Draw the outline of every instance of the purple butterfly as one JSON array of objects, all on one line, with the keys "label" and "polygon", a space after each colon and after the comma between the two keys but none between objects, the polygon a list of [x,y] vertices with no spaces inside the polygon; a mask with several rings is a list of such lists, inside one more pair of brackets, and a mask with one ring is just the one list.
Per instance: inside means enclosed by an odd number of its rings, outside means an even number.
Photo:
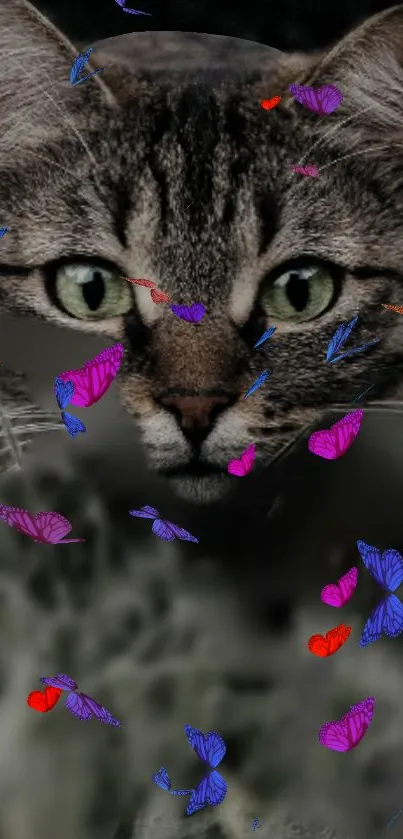
[{"label": "purple butterfly", "polygon": [[297,164],[290,167],[295,173],[310,177],[319,177],[319,172],[315,164],[308,164],[304,166],[298,165]]},{"label": "purple butterfly", "polygon": [[43,684],[64,690],[70,692],[65,704],[66,709],[74,716],[84,721],[88,721],[94,717],[103,723],[115,726],[120,727],[121,723],[104,707],[99,704],[92,698],[78,691],[78,685],[72,678],[65,674],[58,674],[54,677],[41,677],[40,680]]},{"label": "purple butterfly", "polygon": [[151,16],[151,14],[145,12],[132,9],[124,8],[126,1],[127,0],[115,0],[117,3],[122,9],[125,12],[137,15],[142,15]]},{"label": "purple butterfly", "polygon": [[199,303],[193,303],[191,306],[179,305],[172,304],[170,308],[174,315],[187,322],[194,323],[201,321],[205,314],[205,308],[203,304]]},{"label": "purple butterfly", "polygon": [[320,115],[329,115],[338,108],[344,98],[339,89],[333,85],[328,84],[316,89],[309,86],[290,84],[289,89],[295,100],[308,109]]},{"label": "purple butterfly", "polygon": [[72,529],[72,525],[67,519],[57,512],[40,512],[35,515],[30,514],[27,510],[11,506],[0,504],[0,519],[17,530],[30,537],[33,541],[37,542],[53,544],[60,544],[87,541],[80,538],[72,539],[63,539]]},{"label": "purple butterfly", "polygon": [[178,539],[197,543],[200,541],[184,529],[168,521],[161,518],[158,510],[150,506],[146,505],[139,510],[135,510],[129,511],[129,514],[135,517],[154,519],[154,522],[152,526],[152,532],[160,538],[166,541],[172,541],[178,538]]}]

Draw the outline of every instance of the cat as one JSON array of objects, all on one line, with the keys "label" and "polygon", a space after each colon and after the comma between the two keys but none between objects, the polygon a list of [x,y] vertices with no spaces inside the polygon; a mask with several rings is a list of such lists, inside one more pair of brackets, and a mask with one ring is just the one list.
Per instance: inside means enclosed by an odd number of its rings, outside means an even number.
[{"label": "cat", "polygon": [[[121,400],[140,430],[151,468],[169,480],[181,497],[207,503],[224,497],[234,481],[227,473],[227,463],[253,441],[257,446],[257,469],[264,467],[336,401],[347,406],[371,380],[375,400],[399,399],[403,366],[403,343],[400,317],[381,308],[383,302],[399,304],[402,258],[403,7],[395,7],[368,20],[322,55],[284,55],[270,47],[230,37],[169,32],[132,33],[95,44],[92,65],[106,69],[81,86],[70,86],[68,73],[77,53],[63,35],[24,0],[0,1],[2,80],[0,93],[1,215],[9,229],[1,244],[0,310],[13,316],[40,318],[65,328],[124,342],[126,353],[118,384]],[[345,99],[331,117],[319,117],[293,101],[288,84],[337,84]],[[354,339],[360,344],[379,336],[378,346],[331,366],[325,360],[326,345],[339,323],[349,321],[357,311],[361,315]],[[183,323],[165,306],[152,303],[148,290],[130,285],[123,277],[150,278],[177,303],[203,302],[207,314],[198,325]],[[290,166],[301,162],[317,164],[321,177],[313,179],[294,174]],[[274,370],[268,382],[247,400],[242,397],[263,369]],[[258,351],[252,348],[269,323],[277,325],[275,336]],[[262,98],[281,95],[281,104],[268,113],[260,105]]]}]

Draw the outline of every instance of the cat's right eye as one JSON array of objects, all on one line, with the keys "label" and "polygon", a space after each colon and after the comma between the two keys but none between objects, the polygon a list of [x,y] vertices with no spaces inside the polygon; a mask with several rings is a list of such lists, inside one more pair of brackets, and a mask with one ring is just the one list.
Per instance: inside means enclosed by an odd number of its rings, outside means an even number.
[{"label": "cat's right eye", "polygon": [[314,263],[303,267],[301,265],[292,267],[282,273],[274,281],[271,277],[263,285],[260,297],[262,307],[268,317],[278,320],[297,322],[305,322],[316,318],[328,308],[335,298],[338,289],[328,267]]},{"label": "cat's right eye", "polygon": [[62,310],[73,317],[84,320],[97,320],[110,318],[124,314],[132,308],[133,302],[131,290],[129,286],[116,269],[101,267],[95,264],[75,263],[69,263],[59,267],[53,275],[49,291],[53,300]]}]

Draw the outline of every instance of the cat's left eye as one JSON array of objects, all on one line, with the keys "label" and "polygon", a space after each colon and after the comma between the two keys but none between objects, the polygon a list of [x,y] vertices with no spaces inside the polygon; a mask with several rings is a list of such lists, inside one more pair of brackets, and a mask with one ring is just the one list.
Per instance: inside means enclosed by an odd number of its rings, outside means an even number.
[{"label": "cat's left eye", "polygon": [[328,268],[313,264],[303,268],[291,268],[283,273],[274,280],[270,279],[263,283],[260,298],[261,305],[266,315],[274,320],[298,322],[304,322],[314,319],[325,311],[334,299],[336,292],[336,284]]},{"label": "cat's left eye", "polygon": [[55,303],[63,310],[75,318],[86,320],[98,320],[123,315],[131,309],[133,304],[132,294],[128,284],[115,269],[101,267],[96,264],[73,263],[60,266],[53,275],[50,292]]}]

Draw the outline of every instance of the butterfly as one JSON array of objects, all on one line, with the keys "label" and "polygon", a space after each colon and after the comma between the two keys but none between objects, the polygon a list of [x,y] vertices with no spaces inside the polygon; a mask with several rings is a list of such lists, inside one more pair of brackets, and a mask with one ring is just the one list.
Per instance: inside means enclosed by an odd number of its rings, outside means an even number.
[{"label": "butterfly", "polygon": [[373,610],[364,627],[359,644],[363,647],[380,639],[383,634],[393,638],[397,637],[403,632],[403,604],[392,592],[396,591],[403,581],[403,559],[399,552],[393,549],[387,549],[382,553],[375,547],[369,545],[358,539],[357,546],[364,564],[376,581],[389,593]]},{"label": "butterfly", "polygon": [[352,567],[349,571],[338,580],[337,584],[328,584],[322,589],[320,597],[322,602],[333,607],[342,607],[350,600],[356,588],[358,577],[358,571],[357,567]]},{"label": "butterfly", "polygon": [[359,409],[346,415],[327,430],[326,429],[314,432],[309,438],[308,443],[309,452],[328,460],[332,460],[337,459],[346,453],[359,433],[363,417],[363,411]]},{"label": "butterfly", "polygon": [[35,542],[51,544],[60,544],[82,542],[87,541],[81,538],[77,539],[64,539],[63,537],[72,530],[72,524],[58,512],[40,512],[35,515],[30,514],[27,510],[20,508],[0,504],[0,519],[20,532],[30,537]]},{"label": "butterfly", "polygon": [[263,334],[254,346],[254,349],[260,346],[261,345],[273,335],[276,329],[276,326],[272,326],[265,332]]},{"label": "butterfly", "polygon": [[320,115],[328,115],[337,109],[343,100],[343,96],[338,88],[330,84],[323,85],[322,87],[315,89],[309,86],[290,84],[289,89],[295,100],[308,109]]},{"label": "butterfly", "polygon": [[50,686],[46,686],[45,691],[34,691],[29,694],[26,701],[29,706],[35,710],[42,713],[47,712],[53,709],[57,703],[63,691],[61,689]]},{"label": "butterfly", "polygon": [[352,404],[353,404],[358,401],[370,391],[374,386],[373,384],[371,385],[357,397],[353,400]]},{"label": "butterfly", "polygon": [[255,459],[256,444],[253,443],[245,450],[241,454],[239,459],[234,459],[229,462],[227,467],[228,473],[237,476],[244,476],[250,472],[253,466]]},{"label": "butterfly", "polygon": [[296,165],[292,165],[291,168],[294,172],[305,176],[314,177],[319,177],[319,171],[315,165],[309,164],[304,166]]},{"label": "butterfly", "polygon": [[64,382],[71,380],[74,387],[74,392],[70,402],[77,407],[88,407],[96,403],[107,391],[118,372],[123,359],[124,349],[122,343],[118,343],[113,346],[104,350],[92,359],[86,362],[82,368],[61,373],[58,378]]},{"label": "butterfly", "polygon": [[308,641],[308,649],[315,655],[319,657],[326,657],[332,655],[342,647],[348,639],[352,630],[352,627],[341,624],[340,625],[328,631],[326,635],[316,634],[310,637]]},{"label": "butterfly", "polygon": [[268,371],[266,370],[261,373],[252,385],[244,397],[245,399],[255,392],[269,377],[272,371]]},{"label": "butterfly", "polygon": [[342,323],[337,329],[328,345],[326,359],[330,363],[334,363],[356,353],[360,352],[373,345],[379,342],[379,338],[365,344],[357,348],[352,349],[334,357],[348,339],[358,320],[359,316],[357,315],[346,325]]},{"label": "butterfly", "polygon": [[399,314],[403,314],[403,306],[399,306],[384,304],[380,304],[386,309],[395,312]]},{"label": "butterfly", "polygon": [[194,303],[190,306],[178,305],[173,304],[170,308],[174,315],[183,320],[187,322],[196,323],[201,321],[205,314],[205,308],[203,304],[199,303]]},{"label": "butterfly", "polygon": [[275,96],[269,99],[265,99],[261,101],[261,107],[266,110],[270,110],[277,106],[281,101],[281,97],[279,96]]},{"label": "butterfly", "polygon": [[150,280],[145,279],[141,279],[129,278],[125,277],[124,279],[129,282],[136,285],[147,288],[152,289],[156,287],[156,283]]},{"label": "butterfly", "polygon": [[152,299],[154,303],[158,304],[159,303],[170,303],[171,299],[168,294],[158,289],[152,289],[150,293],[151,295],[151,299]]},{"label": "butterfly", "polygon": [[263,826],[258,824],[259,820],[258,818],[254,818],[252,822],[252,829],[254,830],[258,829]]},{"label": "butterfly", "polygon": [[79,54],[73,64],[70,73],[70,81],[72,85],[76,85],[80,84],[88,79],[93,76],[101,72],[105,68],[103,67],[94,71],[86,76],[80,79],[78,79],[93,50],[90,47],[84,55]]},{"label": "butterfly", "polygon": [[0,227],[0,238],[3,238],[6,233],[8,232],[8,228],[6,227]]},{"label": "butterfly", "polygon": [[349,751],[357,746],[364,736],[372,721],[375,704],[375,698],[369,697],[356,705],[351,706],[349,711],[342,717],[340,721],[335,721],[324,724],[320,729],[319,734],[319,740],[320,744],[334,751],[344,752]]},{"label": "butterfly", "polygon": [[86,721],[94,717],[103,723],[119,727],[122,725],[107,709],[100,705],[90,697],[78,691],[78,685],[72,678],[65,674],[59,674],[55,677],[41,677],[40,680],[43,684],[57,688],[63,691],[69,691],[65,706],[70,713],[79,719]]},{"label": "butterfly", "polygon": [[183,796],[192,794],[194,790],[172,790],[170,778],[167,771],[163,766],[157,772],[152,775],[152,779],[157,786],[173,795],[178,796]]},{"label": "butterfly", "polygon": [[142,15],[151,16],[151,14],[145,12],[132,9],[124,8],[126,1],[127,0],[116,0],[117,4],[121,7],[123,11],[129,13],[137,15]]},{"label": "butterfly", "polygon": [[161,518],[158,510],[148,505],[144,505],[141,509],[129,511],[129,514],[135,517],[154,519],[154,522],[152,526],[152,532],[160,538],[166,541],[172,541],[177,538],[183,540],[197,543],[200,541],[184,529],[168,521]]},{"label": "butterfly", "polygon": [[215,769],[221,762],[226,752],[226,746],[222,737],[215,730],[204,735],[202,731],[196,729],[186,724],[185,732],[190,745],[200,759],[207,764],[212,771],[206,775],[192,793],[187,809],[187,816],[207,806],[217,806],[222,803],[227,792],[227,784],[221,776]]},{"label": "butterfly", "polygon": [[59,409],[61,410],[61,418],[69,434],[74,438],[76,437],[78,433],[87,431],[86,427],[80,419],[63,410],[68,405],[72,398],[74,393],[74,385],[72,381],[63,381],[61,378],[57,377],[54,382],[54,390]]}]

